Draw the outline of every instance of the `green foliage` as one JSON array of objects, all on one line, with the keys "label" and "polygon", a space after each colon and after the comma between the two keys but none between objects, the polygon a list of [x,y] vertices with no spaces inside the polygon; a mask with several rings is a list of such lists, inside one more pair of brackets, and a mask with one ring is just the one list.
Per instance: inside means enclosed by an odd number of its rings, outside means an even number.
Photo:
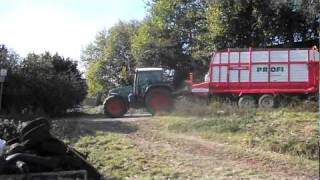
[{"label": "green foliage", "polygon": [[86,76],[90,95],[95,95],[99,93],[103,93],[117,85],[122,84],[129,84],[133,74],[136,64],[131,51],[132,38],[135,34],[139,25],[139,23],[135,21],[128,22],[128,23],[120,21],[115,25],[107,31],[102,31],[98,33],[94,42],[88,45],[82,53],[82,60],[87,63],[88,69]]},{"label": "green foliage", "polygon": [[17,137],[18,133],[18,124],[13,120],[4,119],[0,119],[0,139],[7,140],[13,139],[13,138]]},{"label": "green foliage", "polygon": [[216,48],[233,48],[256,47],[264,47],[284,44],[288,47],[292,47],[294,43],[307,41],[313,39],[317,36],[315,25],[316,21],[316,16],[313,12],[319,7],[319,2],[315,2],[311,5],[311,1],[303,1],[301,8],[294,8],[291,3],[275,1],[262,1],[258,0],[242,1],[233,0],[229,1],[220,0],[210,5],[207,15],[209,32],[209,36]]},{"label": "green foliage", "polygon": [[150,17],[146,18],[139,30],[139,34],[135,37],[133,42],[134,46],[135,58],[143,65],[151,65],[162,66],[175,69],[190,68],[192,59],[197,61],[204,57],[206,60],[210,54],[201,54],[202,49],[205,47],[205,42],[201,41],[201,35],[207,31],[205,17],[206,6],[207,4],[205,1],[193,0],[184,1],[178,0],[173,1],[161,0],[150,1]]},{"label": "green foliage", "polygon": [[103,75],[104,66],[106,62],[104,61],[92,61],[88,66],[88,68],[86,74],[86,82],[88,86],[88,94],[90,95],[94,95],[100,93],[104,93],[104,92],[107,87],[106,88],[107,83],[106,80]]},{"label": "green foliage", "polygon": [[111,78],[118,84],[125,84],[129,83],[130,76],[134,74],[134,71],[136,62],[135,62],[131,52],[131,46],[132,42],[131,39],[136,33],[139,23],[135,21],[130,22],[126,23],[120,21],[116,26],[112,27],[109,31],[109,35],[107,41],[107,58],[106,56],[108,62],[107,66],[109,66],[109,72],[111,69],[114,73]]},{"label": "green foliage", "polygon": [[39,55],[35,54],[30,54],[24,59],[12,58],[16,57],[9,54],[1,57],[0,62],[7,65],[8,70],[9,70],[4,92],[3,105],[7,113],[20,113],[24,112],[57,115],[66,111],[66,109],[79,105],[86,95],[87,88],[85,82],[77,68],[77,63],[69,59],[65,59],[57,54],[52,56],[48,53]]}]

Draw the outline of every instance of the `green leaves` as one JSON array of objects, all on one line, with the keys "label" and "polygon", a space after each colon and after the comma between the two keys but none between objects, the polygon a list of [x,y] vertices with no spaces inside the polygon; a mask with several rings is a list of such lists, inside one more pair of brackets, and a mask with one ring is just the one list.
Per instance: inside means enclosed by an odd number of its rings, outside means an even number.
[{"label": "green leaves", "polygon": [[3,105],[7,113],[22,113],[23,112],[35,115],[43,115],[43,113],[50,115],[58,115],[65,112],[68,109],[80,104],[85,97],[87,93],[85,81],[77,68],[77,63],[68,58],[64,58],[56,54],[52,56],[51,54],[47,52],[43,54],[28,54],[26,58],[21,59],[13,52],[8,51],[5,46],[0,46],[0,61],[3,66],[9,69],[7,80],[5,83]]},{"label": "green leaves", "polygon": [[[228,1],[220,0],[210,5],[208,13],[208,25],[210,37],[217,48],[243,48],[251,46],[252,47],[265,47],[277,45],[282,45],[286,47],[291,47],[298,42],[305,42],[314,39],[316,32],[314,28],[311,24],[315,22],[314,17],[316,15],[306,12],[315,12],[315,8],[319,6],[319,2],[315,2],[311,7],[310,2],[304,0],[300,9],[293,9],[290,3],[275,1],[262,1],[258,0],[240,1],[234,0]],[[306,46],[308,43],[302,43],[302,46]]]},{"label": "green leaves", "polygon": [[122,22],[120,21],[110,29],[107,31],[102,31],[98,33],[94,42],[90,44],[83,50],[82,54],[82,60],[87,63],[88,69],[86,75],[89,92],[90,95],[95,95],[101,93],[103,93],[117,85],[121,84],[125,84],[129,83],[130,77],[134,72],[135,67],[136,63],[131,51],[132,42],[132,38],[136,33],[139,23],[135,21],[127,22]]}]

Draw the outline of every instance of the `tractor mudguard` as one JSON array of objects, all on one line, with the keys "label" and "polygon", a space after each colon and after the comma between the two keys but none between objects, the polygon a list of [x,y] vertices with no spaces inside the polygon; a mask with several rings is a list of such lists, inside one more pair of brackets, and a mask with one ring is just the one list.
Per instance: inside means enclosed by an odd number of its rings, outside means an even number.
[{"label": "tractor mudguard", "polygon": [[123,97],[117,94],[112,94],[106,98],[103,103],[104,106],[105,104],[108,100],[109,99],[115,97],[121,98],[126,104],[126,105],[128,109],[128,103],[129,105],[128,99],[126,99]]},{"label": "tractor mudguard", "polygon": [[161,84],[157,84],[155,85],[151,85],[146,88],[144,92],[143,97],[145,97],[150,90],[153,89],[158,88],[162,88],[166,89],[170,92],[174,91],[173,90],[172,87],[171,87],[167,85]]}]

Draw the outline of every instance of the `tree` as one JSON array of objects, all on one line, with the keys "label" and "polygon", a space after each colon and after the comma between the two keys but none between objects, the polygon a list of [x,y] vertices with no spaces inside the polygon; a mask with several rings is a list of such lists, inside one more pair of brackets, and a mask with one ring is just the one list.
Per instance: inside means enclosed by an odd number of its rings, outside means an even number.
[{"label": "tree", "polygon": [[190,70],[194,69],[203,70],[200,68],[206,66],[210,55],[206,50],[207,46],[205,41],[204,35],[207,31],[206,20],[205,18],[208,2],[199,0],[175,0],[171,1],[165,0],[149,0],[149,15],[142,23],[137,34],[133,39],[133,46],[132,48],[134,56],[140,66],[159,66],[171,69],[175,69],[178,76],[177,84],[183,79],[185,78]]},{"label": "tree", "polygon": [[133,21],[126,23],[120,21],[117,25],[113,26],[109,31],[109,36],[107,40],[107,58],[108,62],[107,64],[109,71],[109,77],[117,84],[128,84],[129,82],[130,76],[134,74],[134,70],[136,66],[136,62],[133,56],[131,51],[132,37],[136,34],[139,24],[137,21]]},{"label": "tree", "polygon": [[[207,1],[197,0],[175,0],[171,1],[165,0],[153,0],[149,2],[150,6],[150,17],[146,20],[145,24],[140,33],[141,38],[147,41],[146,45],[150,39],[143,38],[143,36],[153,36],[151,37],[152,42],[149,41],[149,48],[141,52],[144,52],[156,47],[158,51],[160,61],[162,65],[167,66],[171,68],[175,68],[183,66],[191,66],[191,60],[198,61],[208,57],[208,54],[202,52],[202,50],[206,48],[203,39],[203,34],[207,33],[206,17],[205,17],[208,6]],[[167,58],[160,58],[164,56],[166,57]],[[171,55],[168,57],[164,55]]]},{"label": "tree", "polygon": [[286,47],[291,47],[298,42],[305,42],[311,39],[315,39],[315,34],[316,30],[314,25],[314,14],[305,12],[315,12],[314,8],[318,7],[319,1],[315,6],[310,6],[310,1],[302,1],[301,7],[302,6],[306,8],[297,8],[290,3],[290,1],[282,1],[238,0],[233,0],[227,1],[223,0],[213,1],[209,8],[207,15],[209,30],[209,36],[216,48],[234,48],[257,47],[265,47],[279,45],[283,45]]},{"label": "tree", "polygon": [[110,84],[107,79],[104,78],[104,73],[108,71],[104,69],[106,62],[107,61],[94,61],[89,64],[88,67],[86,74],[86,82],[88,86],[88,94],[90,95],[94,95],[104,93],[108,87],[108,84]]},{"label": "tree", "polygon": [[105,59],[107,44],[108,31],[106,30],[101,30],[103,31],[99,31],[96,36],[94,42],[90,43],[82,52],[81,54],[81,58],[82,62],[84,62],[86,66],[93,62],[100,61]]},{"label": "tree", "polygon": [[102,31],[98,33],[94,42],[88,45],[86,49],[82,53],[82,60],[88,63],[88,70],[86,74],[87,82],[89,89],[89,95],[95,95],[100,94],[105,92],[109,89],[121,84],[128,84],[136,66],[136,62],[132,54],[131,50],[132,38],[135,34],[138,28],[139,24],[137,21],[125,22],[120,21],[106,32],[107,31]]}]

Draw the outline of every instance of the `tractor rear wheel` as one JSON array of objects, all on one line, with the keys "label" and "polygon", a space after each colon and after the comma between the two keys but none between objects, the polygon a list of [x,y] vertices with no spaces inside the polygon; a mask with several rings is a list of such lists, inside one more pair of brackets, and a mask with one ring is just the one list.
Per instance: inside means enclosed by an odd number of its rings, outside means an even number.
[{"label": "tractor rear wheel", "polygon": [[114,118],[118,118],[123,116],[127,111],[128,110],[126,104],[126,103],[121,97],[115,96],[110,96],[112,97],[108,97],[104,104],[104,110],[105,114]]},{"label": "tractor rear wheel", "polygon": [[148,111],[153,115],[160,112],[170,112],[168,111],[172,110],[173,102],[170,91],[164,88],[158,88],[154,89],[151,89],[147,94],[145,98],[145,103]]},{"label": "tractor rear wheel", "polygon": [[259,107],[262,108],[271,109],[269,108],[274,108],[276,104],[274,96],[269,94],[266,94],[262,95],[259,99]]},{"label": "tractor rear wheel", "polygon": [[256,108],[256,101],[254,97],[249,95],[245,95],[241,97],[240,98],[238,102],[239,109],[240,108],[248,108],[246,109],[252,108]]}]

